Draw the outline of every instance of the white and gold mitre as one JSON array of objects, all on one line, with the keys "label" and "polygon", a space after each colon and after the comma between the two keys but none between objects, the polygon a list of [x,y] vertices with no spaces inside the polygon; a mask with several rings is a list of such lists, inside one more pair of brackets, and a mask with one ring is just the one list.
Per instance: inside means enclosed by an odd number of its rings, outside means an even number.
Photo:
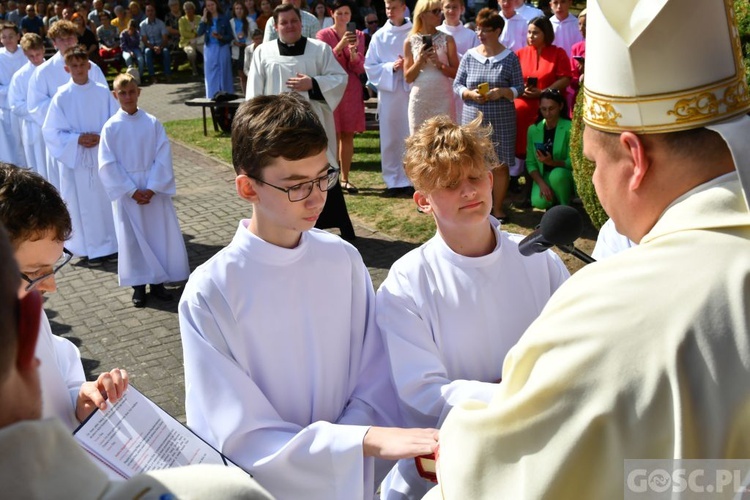
[{"label": "white and gold mitre", "polygon": [[594,129],[610,132],[662,133],[702,127],[747,113],[750,108],[750,96],[745,78],[738,30],[730,0],[589,0],[587,6],[587,37],[584,98],[584,121]]}]

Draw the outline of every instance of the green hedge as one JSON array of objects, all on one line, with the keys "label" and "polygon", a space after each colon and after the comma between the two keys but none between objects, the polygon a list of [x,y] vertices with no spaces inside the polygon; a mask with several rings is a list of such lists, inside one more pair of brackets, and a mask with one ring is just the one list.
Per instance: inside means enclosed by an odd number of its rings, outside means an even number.
[{"label": "green hedge", "polygon": [[[583,157],[582,150],[582,135],[583,131],[582,108],[582,101],[583,91],[578,94],[578,100],[573,120],[573,125],[571,133],[571,158],[573,166],[573,173],[579,196],[593,224],[598,228],[607,221],[607,216],[600,204],[591,180],[593,173],[594,165]],[[750,2],[746,0],[734,0],[734,4],[745,61],[745,70],[748,83],[750,83]]]}]

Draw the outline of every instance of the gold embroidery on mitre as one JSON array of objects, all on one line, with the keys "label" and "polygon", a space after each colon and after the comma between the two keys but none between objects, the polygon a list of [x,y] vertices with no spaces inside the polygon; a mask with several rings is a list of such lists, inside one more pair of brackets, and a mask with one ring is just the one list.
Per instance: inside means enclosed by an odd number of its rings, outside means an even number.
[{"label": "gold embroidery on mitre", "polygon": [[619,118],[622,118],[622,115],[616,111],[612,104],[607,102],[596,99],[590,96],[586,96],[585,116],[590,122],[599,124],[603,126],[617,126]]},{"label": "gold embroidery on mitre", "polygon": [[722,98],[716,97],[722,94],[722,89],[718,89],[714,92],[702,92],[687,98],[679,99],[675,104],[672,110],[667,111],[667,115],[674,115],[677,123],[698,121],[712,118],[735,111],[747,105],[750,98],[746,83],[742,80],[737,80],[724,88]]}]

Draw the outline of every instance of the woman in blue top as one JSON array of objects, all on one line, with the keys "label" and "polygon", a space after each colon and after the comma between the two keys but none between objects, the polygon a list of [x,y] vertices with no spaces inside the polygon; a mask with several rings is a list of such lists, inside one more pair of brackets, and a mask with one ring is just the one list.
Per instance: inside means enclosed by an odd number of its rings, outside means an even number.
[{"label": "woman in blue top", "polygon": [[212,98],[217,92],[222,91],[230,93],[234,93],[230,47],[234,37],[228,18],[222,14],[219,6],[215,0],[206,0],[203,16],[197,32],[198,36],[205,35],[204,56],[204,67],[206,91],[206,98]]}]

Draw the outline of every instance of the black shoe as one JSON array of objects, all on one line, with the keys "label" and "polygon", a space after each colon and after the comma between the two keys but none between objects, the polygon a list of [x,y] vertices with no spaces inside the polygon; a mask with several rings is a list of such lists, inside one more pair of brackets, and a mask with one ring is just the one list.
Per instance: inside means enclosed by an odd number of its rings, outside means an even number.
[{"label": "black shoe", "polygon": [[89,267],[101,267],[107,259],[106,255],[101,257],[94,258],[92,259],[88,259],[88,263]]},{"label": "black shoe", "polygon": [[103,257],[106,261],[111,262],[116,262],[118,259],[118,252],[116,252],[114,253]]},{"label": "black shoe", "polygon": [[386,188],[383,193],[383,197],[390,198],[394,198],[400,195],[400,188]]},{"label": "black shoe", "polygon": [[146,285],[140,285],[138,286],[134,286],[134,292],[132,298],[133,305],[137,308],[141,308],[145,307],[147,299],[146,290]]},{"label": "black shoe", "polygon": [[158,285],[150,284],[150,294],[161,300],[168,301],[173,299],[173,295],[166,290],[163,284],[156,284]]},{"label": "black shoe", "polygon": [[410,198],[414,196],[415,190],[413,186],[406,186],[400,188],[400,193],[402,196]]}]

